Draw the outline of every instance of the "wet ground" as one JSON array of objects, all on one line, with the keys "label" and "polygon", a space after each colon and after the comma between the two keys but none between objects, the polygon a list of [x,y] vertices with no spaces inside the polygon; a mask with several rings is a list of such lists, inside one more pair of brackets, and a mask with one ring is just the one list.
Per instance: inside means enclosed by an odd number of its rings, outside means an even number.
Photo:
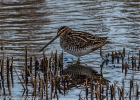
[{"label": "wet ground", "polygon": [[[0,46],[5,50],[1,50],[0,53],[5,52],[5,57],[14,57],[14,65],[18,69],[24,66],[24,62],[19,62],[24,60],[25,50],[25,46],[29,47],[28,48],[28,56],[36,55],[39,60],[42,56],[42,52],[39,52],[40,48],[41,48],[50,40],[55,36],[59,27],[64,25],[69,27],[75,30],[88,32],[92,34],[97,34],[101,36],[107,36],[108,40],[112,42],[111,44],[108,44],[103,47],[103,54],[111,53],[111,51],[117,50],[121,51],[126,47],[126,54],[130,53],[132,55],[138,56],[138,52],[140,49],[140,4],[139,0],[116,0],[112,1],[108,0],[88,0],[84,1],[74,0],[70,1],[60,0],[7,0],[1,0],[0,6]],[[135,73],[136,79],[139,84],[139,72],[136,73],[129,69],[129,75],[125,76],[123,72],[122,74],[121,68],[112,68],[110,65],[103,68],[103,72],[104,76],[113,83],[116,80],[118,83],[118,85],[121,85],[122,79],[129,79],[133,76],[132,73]],[[90,54],[84,56],[80,59],[82,63],[93,67],[100,72],[100,67],[99,67],[102,62],[102,60],[99,54],[99,50],[98,50]],[[59,38],[46,48],[46,54],[50,56],[51,50],[55,51],[57,49],[59,54],[62,50],[59,44]],[[66,66],[68,62],[72,62],[77,61],[75,57],[65,52],[64,53],[64,63]],[[74,89],[68,95],[64,97],[60,95],[60,99],[70,98],[68,96],[72,96],[73,100],[78,98],[77,93],[78,95],[78,90]],[[20,95],[19,91],[15,90],[19,87],[15,87],[17,88],[12,90],[14,91],[12,95]]]}]

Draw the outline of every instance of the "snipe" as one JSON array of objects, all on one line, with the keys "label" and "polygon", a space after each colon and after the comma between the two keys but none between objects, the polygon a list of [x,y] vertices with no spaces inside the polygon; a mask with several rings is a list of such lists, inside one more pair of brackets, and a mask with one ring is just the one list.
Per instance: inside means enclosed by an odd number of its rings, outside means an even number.
[{"label": "snipe", "polygon": [[107,43],[107,37],[99,37],[96,35],[91,34],[86,32],[79,31],[75,31],[70,28],[67,26],[63,26],[59,28],[56,36],[41,49],[39,50],[41,51],[45,48],[52,42],[57,38],[60,37],[60,45],[64,51],[65,51],[77,57],[78,59],[79,62],[80,60],[80,56],[82,56],[90,53],[98,49],[99,48],[100,48]]}]

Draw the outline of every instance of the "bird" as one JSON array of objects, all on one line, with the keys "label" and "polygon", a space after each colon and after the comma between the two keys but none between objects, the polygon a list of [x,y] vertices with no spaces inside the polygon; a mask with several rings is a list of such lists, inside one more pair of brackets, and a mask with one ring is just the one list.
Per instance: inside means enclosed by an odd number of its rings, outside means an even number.
[{"label": "bird", "polygon": [[[40,52],[56,39],[59,37],[60,37],[60,45],[62,49],[66,52],[75,56],[78,58],[77,62],[80,62],[80,57],[88,54],[100,48],[101,51],[101,47],[105,45],[106,43],[107,45],[107,37],[100,37],[95,34],[91,34],[87,32],[81,31],[76,31],[67,26],[62,26],[58,29],[57,34],[50,42],[49,42],[42,48],[41,48],[39,52]],[[102,53],[100,52],[101,57],[102,57]]]}]

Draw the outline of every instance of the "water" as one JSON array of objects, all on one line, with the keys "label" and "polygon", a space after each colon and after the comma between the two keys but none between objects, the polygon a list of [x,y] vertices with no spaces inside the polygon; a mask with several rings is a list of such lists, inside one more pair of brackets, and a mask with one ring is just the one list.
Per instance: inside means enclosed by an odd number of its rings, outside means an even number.
[{"label": "water", "polygon": [[[24,66],[23,63],[19,63],[19,61],[24,61],[24,51],[25,46],[28,46],[28,56],[32,56],[35,54],[38,58],[42,58],[42,53],[37,51],[41,48],[50,40],[55,36],[59,27],[65,25],[75,30],[85,31],[90,33],[108,37],[108,40],[112,42],[112,44],[108,44],[103,47],[104,54],[111,51],[116,50],[122,50],[125,46],[127,54],[130,51],[131,54],[138,54],[134,51],[138,51],[140,48],[140,34],[139,36],[140,28],[140,4],[139,0],[116,0],[112,1],[108,0],[88,0],[84,1],[74,0],[69,1],[61,0],[5,0],[1,0],[0,6],[0,41],[1,39],[0,46],[4,46],[4,50],[0,52],[5,52],[5,57],[14,57],[14,62],[15,66]],[[122,72],[121,74],[121,69],[116,68],[114,69],[107,67],[103,69],[103,73],[108,73],[104,75],[112,82],[116,80],[121,84],[121,79],[126,78]],[[91,66],[95,66],[99,72],[99,66],[102,61],[99,55],[99,50],[94,52],[81,58],[81,61]],[[46,48],[46,54],[50,55],[51,50],[58,50],[58,53],[60,53],[62,49],[59,45],[59,38]],[[69,54],[65,53],[64,56],[65,65],[67,61],[68,62],[75,61],[76,59],[75,57]],[[77,98],[77,96],[73,94],[73,98]],[[18,91],[14,93],[18,95]],[[131,78],[131,75],[127,76]]]}]

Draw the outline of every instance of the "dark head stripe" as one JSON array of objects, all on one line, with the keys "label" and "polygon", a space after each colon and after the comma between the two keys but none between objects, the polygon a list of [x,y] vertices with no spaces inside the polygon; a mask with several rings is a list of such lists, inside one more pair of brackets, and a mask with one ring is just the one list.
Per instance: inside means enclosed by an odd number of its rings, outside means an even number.
[{"label": "dark head stripe", "polygon": [[57,34],[63,34],[71,31],[71,29],[70,28],[66,26],[63,26],[59,28]]}]

